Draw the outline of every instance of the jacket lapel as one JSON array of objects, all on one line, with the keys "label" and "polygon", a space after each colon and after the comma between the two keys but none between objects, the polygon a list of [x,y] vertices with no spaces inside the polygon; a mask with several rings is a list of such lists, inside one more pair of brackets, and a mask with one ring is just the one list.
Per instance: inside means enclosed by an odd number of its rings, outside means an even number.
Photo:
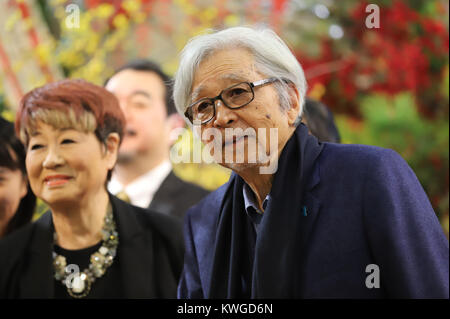
[{"label": "jacket lapel", "polygon": [[[316,163],[311,181],[308,186],[305,194],[301,212],[301,221],[298,225],[299,243],[298,252],[298,256],[300,256],[300,264],[303,264],[305,257],[306,250],[308,246],[308,241],[313,231],[315,223],[320,212],[321,202],[318,198],[313,195],[313,188],[318,185],[320,181],[319,170],[319,163]],[[294,286],[294,295],[296,298],[301,297],[301,293],[300,289],[303,285],[301,281],[301,272],[300,270],[293,274],[293,280],[299,284]]]},{"label": "jacket lapel", "polygon": [[320,164],[316,162],[310,181],[307,186],[302,207],[301,216],[302,214],[302,221],[300,225],[301,242],[303,246],[307,243],[307,240],[311,233],[312,229],[320,208],[321,204],[320,200],[316,198],[313,194],[313,190],[320,182],[319,166]]},{"label": "jacket lapel", "polygon": [[174,211],[175,207],[172,203],[174,202],[174,196],[179,196],[180,193],[178,180],[172,171],[171,171],[167,177],[164,180],[154,195],[153,199],[149,205],[149,209],[165,214],[170,214]]},{"label": "jacket lapel", "polygon": [[20,287],[21,294],[20,298],[54,298],[54,284],[53,275],[52,256],[53,236],[52,217],[50,212],[46,212],[41,218],[36,221],[35,228],[31,237],[31,243],[28,263],[22,276]]},{"label": "jacket lapel", "polygon": [[154,271],[153,262],[153,241],[150,232],[144,232],[131,206],[111,195],[111,201],[118,226],[119,232],[119,247],[118,252],[123,282],[124,294],[126,298],[153,298],[158,294],[155,290],[155,284],[152,279]]}]

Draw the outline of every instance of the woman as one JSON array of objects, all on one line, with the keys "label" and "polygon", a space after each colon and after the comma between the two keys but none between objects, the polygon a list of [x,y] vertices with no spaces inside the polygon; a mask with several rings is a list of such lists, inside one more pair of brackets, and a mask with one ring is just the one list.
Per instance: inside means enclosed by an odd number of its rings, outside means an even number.
[{"label": "woman", "polygon": [[103,88],[81,80],[66,80],[35,89],[23,97],[16,119],[16,131],[27,150],[26,167],[33,192],[49,206],[50,211],[37,221],[0,243],[0,297],[17,298],[41,297],[70,298],[170,298],[176,296],[176,286],[182,268],[183,250],[180,225],[170,218],[129,205],[109,194],[106,189],[107,181],[115,164],[125,122],[123,114],[115,97]]},{"label": "woman", "polygon": [[21,143],[14,134],[14,125],[0,117],[0,238],[2,238],[31,221],[36,203],[36,198],[29,187],[26,175],[25,162],[25,151]]}]

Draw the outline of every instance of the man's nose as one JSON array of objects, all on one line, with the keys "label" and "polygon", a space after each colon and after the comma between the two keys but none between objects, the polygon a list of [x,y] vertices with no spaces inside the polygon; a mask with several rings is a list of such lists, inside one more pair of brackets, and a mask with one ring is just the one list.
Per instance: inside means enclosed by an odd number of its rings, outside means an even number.
[{"label": "man's nose", "polygon": [[233,110],[225,106],[221,100],[216,101],[216,112],[215,117],[213,121],[213,125],[216,127],[229,127],[233,122],[237,120],[237,115],[235,114],[235,110]]},{"label": "man's nose", "polygon": [[56,147],[52,147],[50,148],[49,148],[43,163],[43,167],[46,168],[51,169],[60,166],[64,164],[64,160],[62,156],[59,153],[58,149]]}]

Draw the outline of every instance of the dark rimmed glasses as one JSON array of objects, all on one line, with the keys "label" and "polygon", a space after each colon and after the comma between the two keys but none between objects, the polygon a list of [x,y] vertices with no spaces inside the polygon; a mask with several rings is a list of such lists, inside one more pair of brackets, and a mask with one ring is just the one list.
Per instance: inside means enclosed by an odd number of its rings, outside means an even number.
[{"label": "dark rimmed glasses", "polygon": [[216,107],[215,102],[220,99],[225,106],[231,109],[235,109],[242,108],[254,100],[254,88],[277,81],[278,79],[273,77],[253,82],[242,82],[231,86],[221,91],[219,95],[213,98],[203,98],[189,105],[184,115],[193,123],[195,121],[201,123],[202,125],[207,123],[213,119],[216,114]]}]

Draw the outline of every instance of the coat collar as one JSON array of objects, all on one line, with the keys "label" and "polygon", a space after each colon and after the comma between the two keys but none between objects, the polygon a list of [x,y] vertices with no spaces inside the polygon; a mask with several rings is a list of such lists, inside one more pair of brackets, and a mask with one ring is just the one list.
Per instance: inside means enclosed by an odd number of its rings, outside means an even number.
[{"label": "coat collar", "polygon": [[148,208],[161,213],[170,215],[174,211],[175,207],[173,200],[178,194],[183,191],[183,184],[175,175],[172,170],[170,172],[161,184],[159,188],[155,193],[151,202]]},{"label": "coat collar", "polygon": [[52,257],[53,243],[53,231],[52,216],[50,212],[47,212],[35,222],[34,230],[31,237],[31,241],[27,271],[23,275],[21,279],[21,298],[53,298],[54,293]]},{"label": "coat collar", "polygon": [[117,221],[119,233],[119,246],[118,253],[120,261],[125,298],[154,298],[158,292],[154,290],[153,267],[154,262],[153,249],[153,240],[151,232],[145,232],[137,218],[136,213],[132,212],[132,206],[120,200],[113,196],[110,196],[111,202]]}]

